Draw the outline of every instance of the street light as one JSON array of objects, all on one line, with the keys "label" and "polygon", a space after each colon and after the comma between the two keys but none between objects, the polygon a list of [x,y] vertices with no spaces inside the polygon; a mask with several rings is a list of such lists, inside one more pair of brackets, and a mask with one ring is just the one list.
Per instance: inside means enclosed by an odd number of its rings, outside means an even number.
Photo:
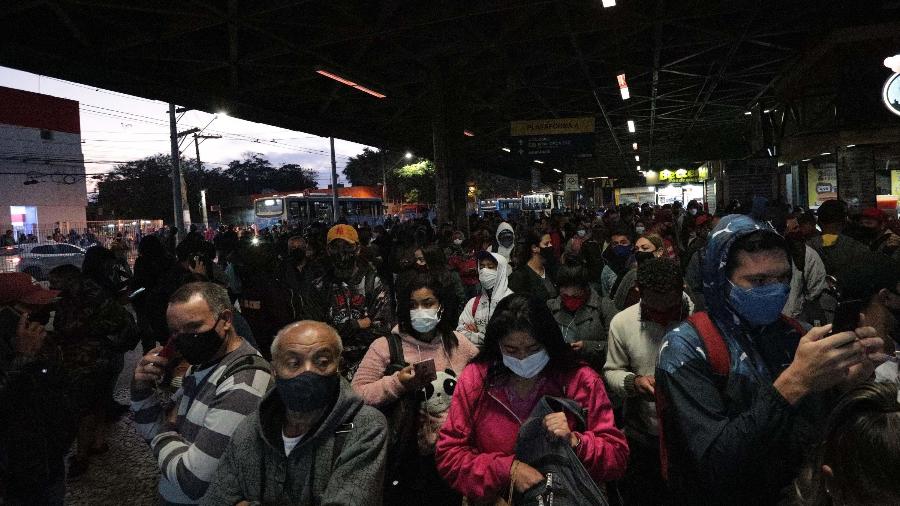
[{"label": "street light", "polygon": [[627,120],[627,127],[629,132],[631,133],[635,133],[636,131],[635,124],[633,120]]},{"label": "street light", "polygon": [[407,151],[404,156],[405,158],[405,159],[409,160],[413,158],[413,154],[411,152]]}]

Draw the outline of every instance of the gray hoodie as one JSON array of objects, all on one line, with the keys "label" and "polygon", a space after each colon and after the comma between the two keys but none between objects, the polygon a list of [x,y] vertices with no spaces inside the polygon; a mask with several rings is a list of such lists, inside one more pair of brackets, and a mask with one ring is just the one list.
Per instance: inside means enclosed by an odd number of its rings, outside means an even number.
[{"label": "gray hoodie", "polygon": [[[341,378],[340,392],[334,407],[310,436],[305,438],[286,456],[282,438],[285,410],[276,388],[271,391],[261,403],[258,411],[248,416],[235,432],[207,492],[199,504],[212,506],[233,505],[243,500],[259,502],[266,505],[380,505],[386,452],[387,435],[386,420],[380,411],[364,404],[352,391],[348,383]],[[337,432],[343,441],[338,456],[333,456]]]}]

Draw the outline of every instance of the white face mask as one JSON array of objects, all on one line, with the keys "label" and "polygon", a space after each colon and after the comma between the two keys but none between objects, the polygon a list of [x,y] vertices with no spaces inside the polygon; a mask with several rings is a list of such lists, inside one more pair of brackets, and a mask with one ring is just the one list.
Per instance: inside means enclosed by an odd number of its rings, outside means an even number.
[{"label": "white face mask", "polygon": [[636,227],[635,230],[636,234],[640,235],[644,234],[645,230],[645,227],[638,226],[640,227]]},{"label": "white face mask", "polygon": [[453,244],[457,246],[461,246],[463,242],[463,240],[461,239],[455,239],[454,241],[453,239]]},{"label": "white face mask", "polygon": [[437,308],[432,308],[430,309],[425,308],[421,309],[415,309],[410,311],[411,325],[416,332],[423,333],[427,333],[433,330],[438,324],[440,320],[440,310]]},{"label": "white face mask", "polygon": [[519,359],[502,353],[503,364],[512,371],[516,375],[526,379],[531,379],[540,373],[548,363],[550,358],[546,351],[543,349],[523,359]]},{"label": "white face mask", "polygon": [[693,216],[697,214],[697,212],[698,212],[696,208],[692,208],[688,210],[689,214]]},{"label": "white face mask", "polygon": [[483,287],[488,290],[491,290],[495,287],[497,282],[498,272],[496,269],[482,268],[479,272],[479,280]]}]

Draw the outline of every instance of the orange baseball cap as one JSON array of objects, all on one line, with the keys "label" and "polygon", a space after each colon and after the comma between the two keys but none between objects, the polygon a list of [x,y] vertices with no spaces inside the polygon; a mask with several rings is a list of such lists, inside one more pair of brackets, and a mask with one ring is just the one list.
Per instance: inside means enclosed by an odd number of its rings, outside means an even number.
[{"label": "orange baseball cap", "polygon": [[353,244],[359,244],[359,238],[356,229],[349,225],[344,224],[340,224],[332,227],[327,234],[327,243],[331,243],[334,239],[341,239]]}]

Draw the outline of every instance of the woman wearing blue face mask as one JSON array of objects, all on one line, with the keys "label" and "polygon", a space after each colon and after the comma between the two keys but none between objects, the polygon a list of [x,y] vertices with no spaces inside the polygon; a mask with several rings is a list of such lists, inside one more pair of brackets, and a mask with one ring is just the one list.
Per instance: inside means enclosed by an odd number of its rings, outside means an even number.
[{"label": "woman wearing blue face mask", "polygon": [[536,299],[515,293],[501,301],[488,324],[484,347],[474,363],[466,368],[458,382],[447,420],[441,429],[436,448],[437,467],[441,475],[453,488],[473,502],[492,502],[500,497],[507,498],[512,492],[521,493],[545,480],[540,471],[515,459],[514,453],[519,429],[542,397],[548,395],[573,399],[587,410],[586,429],[581,432],[575,431],[564,413],[554,413],[545,417],[543,423],[549,437],[558,437],[569,444],[595,481],[600,483],[620,478],[624,473],[628,455],[627,443],[622,433],[614,426],[612,410],[603,383],[597,373],[577,358],[571,347],[565,341],[547,305]]},{"label": "woman wearing blue face mask", "polygon": [[[434,402],[420,402],[439,395],[452,395],[456,379],[479,351],[463,334],[454,332],[457,321],[455,309],[450,311],[444,309],[457,307],[456,297],[448,273],[416,272],[398,286],[398,323],[390,336],[378,338],[371,344],[350,385],[365,403],[383,409],[393,424],[397,439],[388,449],[388,467],[385,479],[384,504],[426,504],[430,506],[459,505],[460,497],[441,480],[435,468],[433,452],[438,429],[447,417],[447,403],[437,407]],[[402,361],[409,365],[401,368],[394,365],[388,339],[402,348]],[[413,364],[433,360],[436,375],[430,377],[419,374]],[[396,411],[401,402],[406,411]]]}]

